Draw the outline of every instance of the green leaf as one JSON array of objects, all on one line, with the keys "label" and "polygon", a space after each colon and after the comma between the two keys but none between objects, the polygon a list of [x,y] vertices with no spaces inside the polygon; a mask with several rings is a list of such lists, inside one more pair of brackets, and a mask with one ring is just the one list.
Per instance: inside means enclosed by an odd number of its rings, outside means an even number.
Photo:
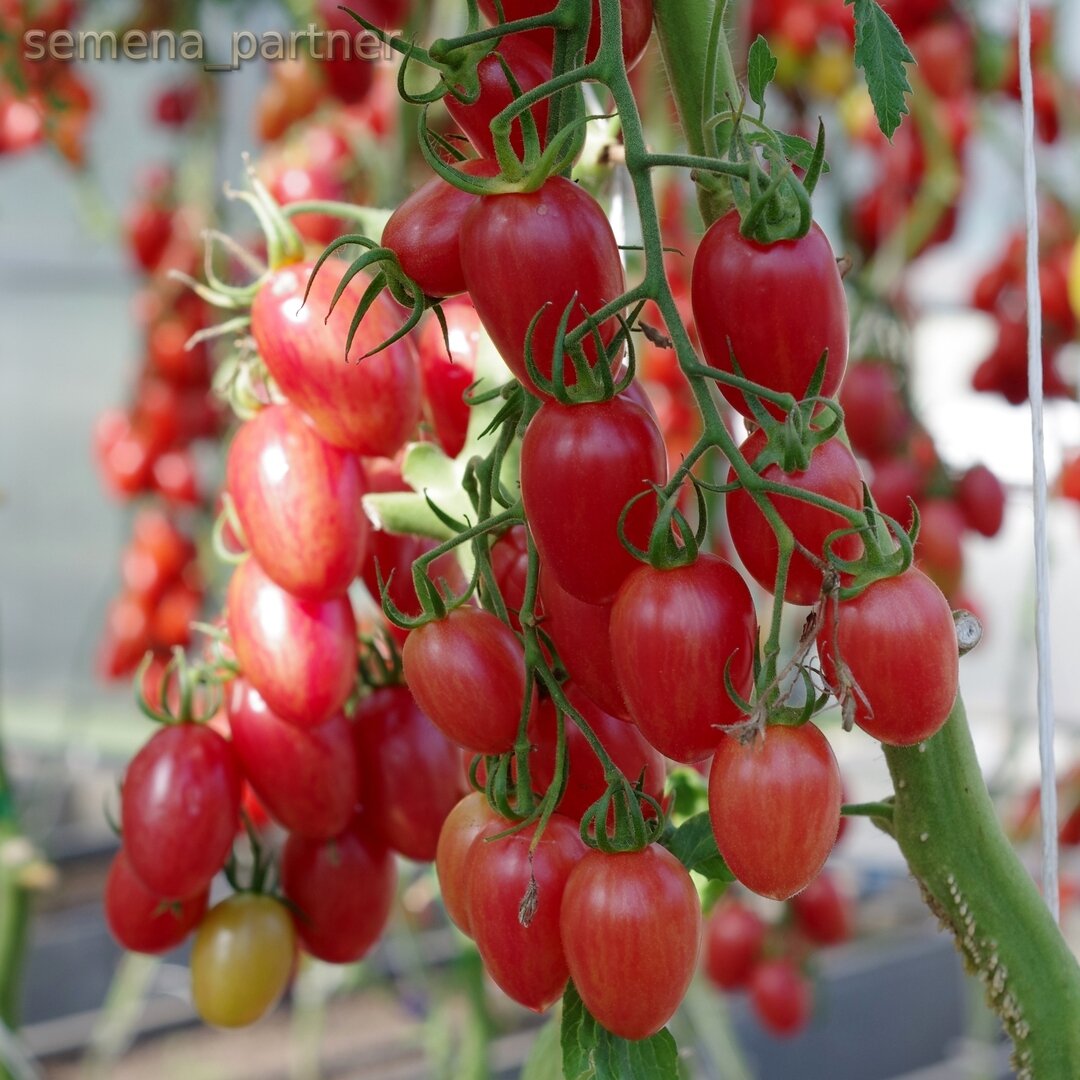
[{"label": "green leaf", "polygon": [[662,840],[664,844],[686,867],[710,879],[730,882],[736,880],[718,850],[708,811],[704,811],[691,817]]},{"label": "green leaf", "polygon": [[764,109],[764,97],[767,86],[771,83],[777,68],[777,60],[772,53],[765,38],[759,34],[749,49],[747,77],[750,97],[755,103]]},{"label": "green leaf", "polygon": [[630,1041],[614,1036],[600,1025],[585,1007],[571,982],[563,996],[563,1014],[561,1040],[565,1080],[679,1080],[677,1047],[674,1039],[666,1028],[647,1040]]},{"label": "green leaf", "polygon": [[520,1080],[560,1080],[563,1076],[560,1022],[558,1018],[553,1018],[540,1029],[521,1072]]},{"label": "green leaf", "polygon": [[855,31],[855,63],[864,73],[880,130],[890,139],[908,110],[904,95],[912,92],[903,64],[915,62],[899,31],[888,15],[875,0],[845,0],[854,5]]}]

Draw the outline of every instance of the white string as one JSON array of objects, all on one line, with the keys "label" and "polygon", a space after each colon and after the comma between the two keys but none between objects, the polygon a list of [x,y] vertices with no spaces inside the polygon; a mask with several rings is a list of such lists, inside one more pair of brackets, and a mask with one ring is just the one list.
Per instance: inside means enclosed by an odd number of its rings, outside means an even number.
[{"label": "white string", "polygon": [[1049,587],[1047,529],[1047,483],[1044,455],[1041,300],[1039,281],[1038,223],[1030,26],[1031,13],[1030,0],[1020,0],[1019,37],[1018,41],[1023,129],[1023,167],[1026,228],[1026,265],[1028,332],[1028,374],[1032,435],[1034,534],[1036,582],[1036,644],[1039,747],[1041,772],[1042,878],[1044,898],[1055,920],[1059,919],[1056,769],[1054,751],[1054,728],[1049,621]]}]

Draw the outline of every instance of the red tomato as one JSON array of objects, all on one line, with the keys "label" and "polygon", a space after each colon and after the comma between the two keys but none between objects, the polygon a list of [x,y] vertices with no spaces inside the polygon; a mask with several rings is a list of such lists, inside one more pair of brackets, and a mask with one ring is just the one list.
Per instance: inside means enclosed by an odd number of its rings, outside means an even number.
[{"label": "red tomato", "polygon": [[996,536],[1000,530],[1004,520],[1006,493],[1001,481],[983,464],[972,466],[960,479],[956,489],[956,502],[968,527],[986,537]]},{"label": "red tomato", "polygon": [[174,212],[166,207],[144,201],[135,205],[128,214],[125,223],[128,244],[131,254],[139,268],[147,273],[152,272],[159,264],[168,246],[173,230]]},{"label": "red tomato", "polygon": [[[733,210],[712,225],[704,237],[694,260],[691,291],[695,325],[709,365],[733,373],[732,352],[744,377],[775,391],[791,393],[797,399],[804,396],[824,350],[829,349],[821,395],[832,396],[839,387],[846,367],[848,347],[848,314],[843,285],[830,244],[816,223],[804,238],[763,245],[740,236],[738,214]],[[753,415],[742,393],[719,386],[726,399],[745,416]],[[769,413],[780,416],[779,408],[766,404]]]},{"label": "red tomato", "polygon": [[397,871],[394,857],[384,843],[372,835],[369,824],[361,814],[337,837],[322,842],[292,834],[283,847],[280,870],[284,897],[297,909],[296,926],[301,945],[310,955],[330,963],[352,963],[362,958],[375,944],[386,926],[396,891]]},{"label": "red tomato", "polygon": [[845,413],[845,427],[853,451],[874,462],[899,452],[911,428],[911,419],[899,390],[894,370],[888,362],[875,360],[863,360],[848,368],[840,389],[839,402]]},{"label": "red tomato", "polygon": [[920,504],[920,531],[915,547],[916,565],[949,597],[954,596],[960,585],[963,572],[963,551],[962,540],[965,522],[961,510],[953,503],[944,499],[932,499]]},{"label": "red tomato", "polygon": [[[464,216],[478,200],[479,196],[458,189],[437,174],[403,201],[390,217],[383,231],[382,244],[395,253],[403,270],[428,296],[450,297],[467,291],[461,263],[460,232]],[[499,174],[498,163],[492,160],[478,159],[459,163],[457,167],[469,176],[492,177]],[[437,320],[430,320],[438,328]]]},{"label": "red tomato", "polygon": [[230,745],[219,734],[202,724],[184,723],[163,727],[143,746],[128,765],[122,788],[121,826],[124,846],[131,868],[149,890],[167,899],[186,899],[202,892],[226,861],[235,834],[241,797],[241,777]]},{"label": "red tomato", "polygon": [[313,264],[308,263],[286,266],[274,272],[257,293],[251,309],[251,330],[264,362],[284,394],[311,418],[320,434],[334,445],[365,455],[392,456],[413,433],[420,415],[419,375],[411,342],[406,338],[361,361],[361,357],[399,329],[402,312],[385,293],[370,306],[357,332],[347,361],[345,347],[351,321],[370,280],[363,272],[352,279],[330,317],[324,322],[335,290],[348,266],[343,260],[331,259],[321,268],[305,304],[304,293]]},{"label": "red tomato", "polygon": [[628,578],[617,596],[611,619],[611,644],[618,681],[632,718],[648,741],[666,756],[685,763],[700,761],[711,755],[722,738],[720,728],[742,719],[742,713],[726,692],[723,673],[726,667],[735,690],[746,699],[751,691],[757,627],[753,601],[747,585],[736,570],[719,557],[703,554],[691,565],[664,571],[645,565]]},{"label": "red tomato", "polygon": [[925,478],[922,471],[914,462],[907,459],[890,459],[875,464],[870,488],[875,504],[882,513],[891,517],[903,526],[908,525],[912,517],[909,500],[919,501],[925,490]]},{"label": "red tomato", "polygon": [[151,474],[154,489],[167,501],[174,504],[196,506],[202,501],[194,456],[188,448],[165,451],[156,458],[152,467]]},{"label": "red tomato", "polygon": [[99,668],[107,678],[120,678],[133,672],[152,643],[150,624],[151,615],[145,598],[124,592],[110,603],[106,613],[99,659]]},{"label": "red tomato", "polygon": [[[641,58],[647,46],[652,27],[653,11],[653,0],[621,0],[623,54],[628,69],[633,68]],[[551,0],[502,0],[504,14],[508,22],[552,11],[554,4]],[[599,0],[594,0],[586,56],[587,61],[594,59],[600,43],[600,27]],[[528,37],[532,38],[550,55],[553,48],[553,32],[549,30],[528,31]],[[480,0],[480,8],[493,23],[497,22],[498,16],[494,0]]]},{"label": "red tomato", "polygon": [[245,776],[270,814],[288,831],[315,838],[329,838],[341,832],[352,818],[360,790],[357,765],[352,752],[352,726],[340,712],[320,724],[302,728],[275,716],[255,689],[242,677],[231,684],[227,705],[232,744]]},{"label": "red tomato", "polygon": [[790,959],[766,960],[757,966],[751,978],[749,990],[753,1011],[765,1028],[774,1035],[782,1037],[794,1036],[804,1029],[809,1022],[813,1006],[812,989],[809,982]]},{"label": "red tomato", "polygon": [[468,880],[465,875],[466,861],[473,842],[487,826],[499,823],[505,828],[507,823],[490,807],[483,792],[473,792],[459,801],[444,821],[438,840],[435,864],[443,901],[448,915],[455,925],[466,934],[472,933],[468,910]]},{"label": "red tomato", "polygon": [[407,687],[380,688],[360,702],[352,729],[356,758],[363,781],[365,807],[371,827],[394,851],[416,861],[430,862],[435,858],[440,832],[447,816],[468,789],[459,751],[418,707]]},{"label": "red tomato", "polygon": [[742,989],[747,985],[753,971],[761,956],[767,932],[766,924],[758,915],[737,900],[725,899],[712,912],[706,920],[704,931],[704,959],[706,975],[718,987],[725,990]]},{"label": "red tomato", "polygon": [[850,902],[838,887],[834,878],[826,871],[824,871],[790,901],[795,920],[799,928],[806,937],[816,944],[828,946],[839,944],[849,940],[852,935],[853,912]]},{"label": "red tomato", "polygon": [[[599,204],[583,189],[561,176],[553,176],[534,192],[483,196],[464,218],[461,237],[461,259],[468,290],[481,320],[511,372],[532,392],[536,392],[525,366],[525,343],[532,320],[539,314],[530,345],[535,366],[543,376],[551,378],[556,333],[565,308],[573,301],[575,306],[568,322],[568,331],[583,323],[583,310],[594,313],[624,292],[624,278],[618,246],[608,220]],[[620,328],[613,317],[600,326],[602,340],[608,344]],[[564,381],[570,386],[577,380],[569,358],[564,365]],[[595,363],[596,343],[586,338],[585,354]]]},{"label": "red tomato", "polygon": [[434,430],[435,438],[449,457],[457,457],[465,446],[470,411],[463,394],[475,380],[476,355],[480,344],[481,324],[470,302],[465,297],[442,305],[447,325],[447,336],[445,341],[439,321],[433,316],[428,317],[419,334],[418,343],[419,362],[425,415]]},{"label": "red tomato", "polygon": [[125,852],[121,848],[114,857],[106,879],[103,902],[105,916],[112,936],[124,949],[151,954],[164,953],[181,944],[200,921],[207,908],[209,892],[208,888],[183,901],[167,901],[147,888],[131,867]]},{"label": "red tomato", "polygon": [[656,516],[656,501],[649,493],[649,482],[663,485],[667,478],[667,461],[662,436],[647,411],[623,396],[608,401],[566,406],[548,399],[529,423],[521,447],[521,494],[529,525],[544,568],[566,592],[584,603],[598,604],[610,601],[629,574],[640,564],[621,544],[618,529],[620,515],[631,499],[644,493],[626,516],[625,535],[640,548],[645,548]]},{"label": "red tomato", "polygon": [[511,623],[517,631],[521,629],[518,616],[525,599],[528,571],[528,559],[527,536],[524,526],[514,526],[495,540],[491,545],[490,554],[492,569],[500,594],[507,608]]},{"label": "red tomato", "polygon": [[357,626],[348,596],[320,602],[300,600],[279,587],[267,576],[254,558],[249,558],[235,570],[227,593],[227,620],[232,643],[244,675],[259,692],[271,710],[285,720],[305,726],[319,725],[342,707],[354,687],[357,664]]},{"label": "red tomato", "polygon": [[[568,877],[587,851],[575,823],[560,814],[552,815],[531,859],[528,852],[536,829],[534,825],[502,839],[487,841],[512,823],[498,820],[485,828],[472,843],[466,862],[468,920],[484,965],[494,980],[509,997],[537,1013],[549,1008],[562,995],[569,973],[560,930],[560,909]],[[528,892],[535,896],[535,909],[524,921],[519,911]]]},{"label": "red tomato", "polygon": [[360,458],[323,440],[299,410],[288,404],[270,406],[240,427],[228,451],[227,486],[251,551],[273,581],[300,599],[320,601],[344,594],[364,563],[370,526],[360,501],[367,488]]},{"label": "red tomato", "polygon": [[[634,784],[644,774],[644,793],[660,801],[667,772],[663,757],[647,743],[633,724],[607,714],[573,683],[566,683],[564,689],[568,698],[604,746],[616,766]],[[576,724],[570,719],[565,719],[565,726],[568,773],[566,788],[557,810],[578,822],[586,810],[604,794],[607,785],[600,761]],[[529,738],[535,749],[530,757],[530,776],[534,790],[544,793],[554,780],[557,730],[555,705],[545,697],[529,719]]]},{"label": "red tomato", "polygon": [[544,616],[543,629],[551,638],[567,671],[586,694],[607,712],[622,719],[629,719],[629,713],[617,681],[610,637],[612,603],[597,605],[587,604],[574,598],[557,583],[550,573],[541,573],[540,589]]},{"label": "red tomato", "polygon": [[719,851],[741,883],[758,894],[779,900],[786,899],[803,889],[819,873],[835,843],[839,826],[842,795],[839,767],[828,741],[816,726],[809,722],[799,727],[769,726],[763,737],[746,746],[730,736],[721,739],[714,756],[709,779],[709,811]]},{"label": "red tomato", "polygon": [[[858,465],[851,453],[838,439],[831,439],[813,450],[808,468],[800,473],[785,473],[778,464],[769,465],[760,474],[765,479],[829,498],[855,509],[860,509],[863,503],[862,478]],[[757,582],[770,592],[775,588],[779,553],[775,533],[751,496],[743,488],[727,493],[726,508],[732,543],[744,565]],[[787,496],[768,496],[770,501],[791,530],[796,541],[820,559],[824,559],[824,542],[830,532],[851,526],[840,515]],[[823,573],[797,547],[791,559],[783,600],[793,604],[814,604],[820,596]],[[767,445],[767,434],[760,428],[741,445],[740,452],[751,464]],[[833,545],[833,552],[844,559],[856,559],[862,552],[862,542],[858,535],[851,534]],[[735,480],[734,471],[729,469],[728,482]]]},{"label": "red tomato", "polygon": [[[690,985],[698,960],[702,922],[698,895],[688,872],[670,852],[654,843],[642,851],[610,854],[592,850],[572,871],[562,900],[561,933],[572,980],[587,1008],[601,1025],[619,1037],[632,1040],[647,1038],[659,1031],[674,1014]],[[647,992],[636,992],[643,957],[657,958],[650,970]]]},{"label": "red tomato", "polygon": [[816,642],[823,670],[831,685],[837,686],[837,658],[843,661],[861,692],[855,695],[855,722],[872,736],[890,745],[913,745],[930,737],[943,725],[953,705],[958,687],[958,650],[951,611],[939,588],[920,570],[912,568],[901,575],[876,582],[854,599],[828,606]]},{"label": "red tomato", "polygon": [[150,630],[154,645],[165,650],[177,645],[186,647],[191,641],[191,624],[198,618],[202,605],[203,591],[181,580],[170,585],[159,599],[151,617]]},{"label": "red tomato", "polygon": [[[495,149],[490,127],[491,120],[517,97],[503,67],[503,61],[513,74],[521,93],[525,93],[552,79],[551,49],[544,50],[519,35],[503,38],[496,51],[481,61],[477,68],[480,96],[471,104],[464,104],[449,93],[442,99],[450,115],[480,154],[487,158],[495,158]],[[530,109],[542,148],[546,143],[549,106],[549,99],[545,99]],[[524,139],[520,119],[515,119],[511,129],[511,144],[518,157],[524,156]]]},{"label": "red tomato", "polygon": [[409,632],[402,653],[405,677],[421,709],[454,742],[478,753],[499,754],[509,751],[515,742],[525,696],[525,668],[523,648],[514,633],[493,614],[476,608],[459,607],[442,619],[433,621]]}]

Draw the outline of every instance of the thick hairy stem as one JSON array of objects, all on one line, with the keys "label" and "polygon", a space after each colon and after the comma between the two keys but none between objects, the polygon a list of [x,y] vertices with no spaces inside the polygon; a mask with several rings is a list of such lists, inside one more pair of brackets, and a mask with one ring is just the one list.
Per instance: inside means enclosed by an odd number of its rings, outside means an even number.
[{"label": "thick hairy stem", "polygon": [[1001,1019],[1015,1046],[1014,1065],[1021,1080],[1076,1080],[1080,1075],[1080,966],[1063,939],[1035,885],[1000,828],[977,761],[962,702],[959,697],[944,728],[920,747],[884,748],[896,791],[892,830],[929,907],[954,936],[967,965],[984,985],[989,1003]]}]

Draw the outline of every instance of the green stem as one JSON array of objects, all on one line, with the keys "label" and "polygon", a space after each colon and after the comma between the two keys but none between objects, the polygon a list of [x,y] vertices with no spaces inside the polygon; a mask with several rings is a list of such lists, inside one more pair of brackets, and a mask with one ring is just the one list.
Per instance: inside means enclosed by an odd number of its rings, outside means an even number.
[{"label": "green stem", "polygon": [[[22,842],[12,791],[3,758],[3,747],[0,743],[0,1022],[11,1031],[17,1030],[19,1022],[22,968],[26,950],[30,903],[30,895],[23,878],[26,868],[24,859],[7,857],[14,847]],[[0,1060],[0,1078],[8,1075],[6,1067]]]},{"label": "green stem", "polygon": [[1034,882],[1003,834],[982,776],[959,696],[945,727],[925,743],[915,747],[883,747],[896,792],[893,810],[893,832],[929,907],[954,936],[967,965],[984,985],[988,1001],[1014,1042],[1014,1064],[1019,1080],[1076,1080],[1080,1073],[1080,967],[1054,922]]}]

